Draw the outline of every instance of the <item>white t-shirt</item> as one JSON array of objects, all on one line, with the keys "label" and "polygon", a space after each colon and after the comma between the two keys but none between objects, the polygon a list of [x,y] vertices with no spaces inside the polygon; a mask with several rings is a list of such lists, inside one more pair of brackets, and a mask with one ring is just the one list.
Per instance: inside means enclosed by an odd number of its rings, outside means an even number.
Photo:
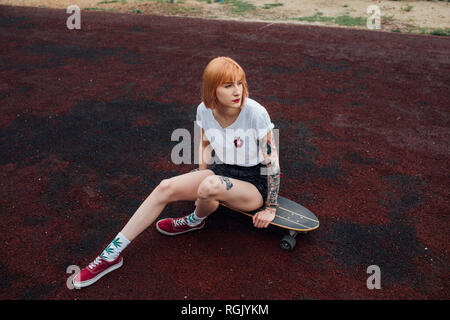
[{"label": "white t-shirt", "polygon": [[264,163],[264,158],[261,150],[258,146],[258,141],[274,128],[274,124],[271,121],[267,110],[257,102],[247,97],[242,106],[241,111],[237,119],[230,125],[224,129],[220,125],[214,117],[212,110],[207,108],[203,102],[197,107],[196,123],[205,131],[205,135],[215,152],[216,156],[221,162],[232,165],[238,165],[247,167],[256,165],[260,163]]}]

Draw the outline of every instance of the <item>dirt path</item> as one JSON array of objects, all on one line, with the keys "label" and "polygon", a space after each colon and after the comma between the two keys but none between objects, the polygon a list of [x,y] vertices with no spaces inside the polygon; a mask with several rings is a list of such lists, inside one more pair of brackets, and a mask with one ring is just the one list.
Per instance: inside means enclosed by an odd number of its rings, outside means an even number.
[{"label": "dirt path", "polygon": [[450,6],[448,1],[380,1],[358,0],[227,0],[220,2],[216,0],[175,0],[173,4],[168,0],[0,0],[0,4],[54,8],[66,8],[70,5],[76,4],[83,10],[103,10],[124,13],[186,16],[213,19],[260,21],[283,23],[292,23],[341,27],[367,29],[366,21],[369,16],[366,9],[371,5],[377,5],[380,9],[380,31],[399,32],[421,34],[450,35]]}]

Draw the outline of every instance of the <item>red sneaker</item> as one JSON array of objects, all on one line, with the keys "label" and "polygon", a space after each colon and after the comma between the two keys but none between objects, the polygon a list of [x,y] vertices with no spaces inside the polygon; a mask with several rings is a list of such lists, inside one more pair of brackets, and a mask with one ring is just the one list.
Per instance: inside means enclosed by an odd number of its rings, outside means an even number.
[{"label": "red sneaker", "polygon": [[193,227],[188,225],[187,221],[185,217],[179,218],[169,218],[158,221],[156,225],[157,230],[162,233],[166,235],[176,235],[203,228],[205,224],[204,220],[198,225]]},{"label": "red sneaker", "polygon": [[123,259],[120,254],[116,259],[110,262],[105,260],[99,256],[86,267],[78,274],[73,278],[73,285],[77,288],[85,287],[91,285],[108,273],[117,269],[121,267],[123,263]]}]

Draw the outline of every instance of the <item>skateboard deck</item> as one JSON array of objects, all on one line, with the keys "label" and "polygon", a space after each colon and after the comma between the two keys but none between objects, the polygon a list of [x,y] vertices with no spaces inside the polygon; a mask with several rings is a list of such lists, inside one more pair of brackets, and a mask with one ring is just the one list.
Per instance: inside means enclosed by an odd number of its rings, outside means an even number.
[{"label": "skateboard deck", "polygon": [[[278,196],[278,203],[279,207],[277,208],[275,218],[270,224],[289,230],[289,234],[284,236],[280,242],[280,246],[283,250],[290,251],[295,247],[296,242],[295,237],[300,233],[305,233],[317,229],[319,226],[319,220],[310,210],[295,202],[281,196]],[[252,217],[258,210],[250,212],[241,211],[221,203],[221,205],[235,211],[246,215]]]}]

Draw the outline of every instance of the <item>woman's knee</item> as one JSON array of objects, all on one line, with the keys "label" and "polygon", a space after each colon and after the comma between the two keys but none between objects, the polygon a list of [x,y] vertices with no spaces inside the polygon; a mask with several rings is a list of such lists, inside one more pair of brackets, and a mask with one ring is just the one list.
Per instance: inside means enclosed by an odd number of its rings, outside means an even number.
[{"label": "woman's knee", "polygon": [[162,201],[165,202],[169,202],[172,197],[173,199],[173,196],[175,192],[172,180],[170,179],[163,179],[159,184],[155,190],[158,194],[158,198]]},{"label": "woman's knee", "polygon": [[221,183],[217,176],[213,175],[214,176],[209,176],[204,179],[199,186],[197,194],[199,199],[200,198],[204,199],[208,198],[211,198],[219,194],[221,189]]}]

